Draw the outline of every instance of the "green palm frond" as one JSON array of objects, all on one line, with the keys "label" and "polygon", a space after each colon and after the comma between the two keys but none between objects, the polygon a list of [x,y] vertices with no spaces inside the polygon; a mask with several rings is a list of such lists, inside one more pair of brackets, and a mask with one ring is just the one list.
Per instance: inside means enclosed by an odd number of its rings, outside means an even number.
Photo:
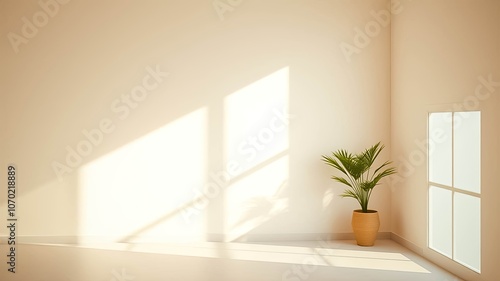
[{"label": "green palm frond", "polygon": [[348,197],[356,199],[359,201],[358,198],[359,198],[358,195],[351,190],[345,190],[343,194],[340,195],[340,196],[345,198]]},{"label": "green palm frond", "polygon": [[379,142],[378,143],[358,154],[353,154],[343,149],[332,152],[332,156],[322,156],[322,160],[328,165],[341,172],[341,173],[347,177],[332,176],[332,179],[349,187],[340,197],[348,197],[356,199],[364,212],[368,212],[368,203],[374,187],[379,184],[380,180],[386,177],[396,173],[396,169],[392,167],[387,167],[393,163],[388,160],[375,169],[373,173],[369,172],[376,161],[381,152],[385,146]]},{"label": "green palm frond", "polygon": [[353,186],[344,178],[340,177],[332,176],[332,179],[336,180],[336,181],[344,184],[352,188]]},{"label": "green palm frond", "polygon": [[[374,174],[377,174],[378,171],[387,166],[393,163],[391,161],[387,161],[379,167],[374,171]],[[395,173],[395,170],[394,171]]]},{"label": "green palm frond", "polygon": [[377,183],[373,181],[368,181],[366,182],[362,182],[360,183],[360,187],[365,191],[369,191],[375,187]]},{"label": "green palm frond", "polygon": [[346,150],[340,150],[333,153],[333,157],[338,160],[337,164],[342,166],[344,175],[346,173],[351,177],[356,180],[360,178],[360,176],[364,173],[365,169],[365,164],[360,160],[358,156],[347,152]]}]

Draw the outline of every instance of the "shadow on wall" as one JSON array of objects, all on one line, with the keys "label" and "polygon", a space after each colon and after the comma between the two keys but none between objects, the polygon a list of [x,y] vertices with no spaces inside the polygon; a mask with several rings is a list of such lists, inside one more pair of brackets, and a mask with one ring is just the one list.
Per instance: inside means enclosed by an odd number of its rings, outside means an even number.
[{"label": "shadow on wall", "polygon": [[[317,3],[313,10],[299,5],[269,4],[267,12],[261,13],[251,5],[237,17],[220,21],[216,12],[191,8],[190,3],[152,2],[119,4],[111,2],[102,3],[74,2],[69,3],[15,55],[6,59],[6,66],[12,67],[7,88],[15,93],[5,101],[12,105],[9,112],[8,160],[18,165],[22,184],[19,195],[20,213],[24,218],[21,235],[76,237],[79,242],[108,240],[122,242],[181,240],[237,240],[251,231],[265,234],[282,231],[280,222],[289,221],[305,208],[301,204],[306,193],[321,206],[322,191],[303,187],[321,185],[321,181],[301,175],[302,165],[290,161],[321,154],[325,145],[310,140],[308,136],[324,131],[322,125],[309,123],[310,119],[331,119],[349,112],[355,120],[357,115],[342,104],[337,104],[338,112],[331,112],[333,101],[356,84],[340,50],[334,51],[339,42],[331,32],[333,19],[344,26],[338,29],[352,30],[350,17],[332,7],[327,14],[318,14],[326,3]],[[5,4],[10,12],[8,30],[17,30],[16,19],[37,10],[36,4],[28,7]],[[297,129],[292,132],[290,112],[294,113]],[[326,134],[322,141],[331,141],[333,136]],[[356,100],[362,97],[354,93],[350,98]],[[304,222],[306,227],[315,227],[314,223]],[[275,223],[277,217],[289,219]],[[340,119],[339,126],[347,126]],[[3,198],[0,207],[6,206]]]},{"label": "shadow on wall", "polygon": [[[79,219],[81,236],[88,237],[118,236],[122,233],[135,233],[121,241],[189,238],[194,239],[204,239],[204,234],[210,232],[208,225],[226,225],[226,214],[234,214],[240,206],[237,202],[243,203],[250,196],[266,195],[273,190],[273,182],[287,177],[287,125],[274,114],[283,114],[288,96],[288,70],[284,68],[220,100],[224,111],[212,113],[211,107],[202,107],[85,165],[79,169],[80,187],[79,199],[82,204]],[[240,189],[232,197],[230,192],[236,188]],[[223,123],[219,122],[219,115],[225,116]],[[223,229],[215,229],[213,233],[222,233]],[[155,223],[143,225],[144,221]],[[281,153],[281,158],[273,158]],[[228,159],[221,159],[225,154]],[[218,150],[223,153],[213,153]]]}]

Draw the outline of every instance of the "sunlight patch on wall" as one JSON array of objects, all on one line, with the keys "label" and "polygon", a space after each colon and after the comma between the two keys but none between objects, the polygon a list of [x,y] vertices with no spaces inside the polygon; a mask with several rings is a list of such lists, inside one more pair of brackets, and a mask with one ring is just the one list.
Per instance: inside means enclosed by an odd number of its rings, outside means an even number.
[{"label": "sunlight patch on wall", "polygon": [[193,186],[199,186],[204,182],[206,174],[207,136],[207,110],[202,108],[184,116],[85,165],[79,171],[80,192],[79,233],[83,240],[110,240],[120,242],[143,241],[159,241],[188,237],[194,239],[203,236],[204,224],[202,215],[198,221],[186,224],[182,217],[182,206],[190,206]]},{"label": "sunlight patch on wall", "polygon": [[288,105],[289,101],[289,68],[285,67],[249,85],[226,97],[224,101],[224,159],[226,163],[232,163],[233,167],[238,167],[226,191],[224,211],[225,239],[230,242],[240,238],[288,209],[288,197],[285,193],[287,186],[288,174],[289,122]]},{"label": "sunlight patch on wall", "polygon": [[230,185],[227,191],[225,203],[226,237],[227,241],[233,241],[256,229],[280,214],[284,213],[288,211],[288,165],[289,157],[285,156],[265,166]]},{"label": "sunlight patch on wall", "polygon": [[225,160],[237,163],[241,174],[289,148],[288,134],[288,127],[289,123],[288,108],[289,84],[289,68],[285,67],[249,85],[226,97],[224,103],[225,113],[224,117],[225,123]]}]

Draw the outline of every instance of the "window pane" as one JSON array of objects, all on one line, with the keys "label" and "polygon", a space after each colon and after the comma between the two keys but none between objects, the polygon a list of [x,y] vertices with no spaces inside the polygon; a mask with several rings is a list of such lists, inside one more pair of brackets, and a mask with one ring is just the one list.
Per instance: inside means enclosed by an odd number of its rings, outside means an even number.
[{"label": "window pane", "polygon": [[431,113],[429,116],[429,180],[432,182],[450,186],[452,185],[452,113],[448,112],[442,113]]},{"label": "window pane", "polygon": [[430,210],[429,215],[429,247],[451,258],[452,256],[452,192],[446,189],[430,186],[429,195],[429,206]]},{"label": "window pane", "polygon": [[454,246],[455,260],[479,272],[480,270],[480,258],[481,220],[480,211],[481,213],[480,199],[472,196],[459,193],[455,193],[454,196]]},{"label": "window pane", "polygon": [[461,112],[455,114],[454,137],[454,187],[473,192],[480,193],[481,175],[480,171],[481,159],[481,117],[480,112]]}]

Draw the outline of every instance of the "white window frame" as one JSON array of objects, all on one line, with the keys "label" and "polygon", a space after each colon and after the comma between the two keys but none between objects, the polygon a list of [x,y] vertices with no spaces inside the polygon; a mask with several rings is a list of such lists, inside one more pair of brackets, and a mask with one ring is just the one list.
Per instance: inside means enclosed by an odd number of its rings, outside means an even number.
[{"label": "white window frame", "polygon": [[[455,254],[455,243],[454,226],[455,222],[454,215],[454,210],[455,193],[459,193],[477,198],[482,202],[482,185],[479,193],[457,188],[454,185],[454,175],[455,169],[453,161],[454,142],[454,138],[452,138],[452,157],[451,161],[452,165],[452,175],[451,173],[452,181],[451,186],[446,185],[433,182],[430,181],[429,171],[430,169],[430,162],[429,151],[430,147],[428,145],[427,152],[427,216],[427,248],[434,252],[467,268],[479,274],[481,273],[481,268],[482,260],[479,261],[479,268],[474,268],[457,260]],[[431,186],[447,190],[451,192],[452,207],[451,214],[452,231],[451,234],[452,244],[451,251],[451,257],[431,247],[430,243],[431,229],[430,224],[431,220],[430,193]],[[481,117],[483,116],[483,112],[480,108],[472,110],[461,110],[457,111],[449,110],[441,110],[438,108],[433,108],[427,111],[427,140],[429,143],[431,136],[430,137],[429,127],[430,115],[434,113],[452,113],[452,114],[464,112],[481,112]],[[454,118],[452,118],[452,137],[454,134]],[[483,123],[481,118],[481,128]],[[481,144],[481,154],[483,153]],[[481,233],[483,228],[481,223]],[[483,241],[479,241],[480,245]]]}]

